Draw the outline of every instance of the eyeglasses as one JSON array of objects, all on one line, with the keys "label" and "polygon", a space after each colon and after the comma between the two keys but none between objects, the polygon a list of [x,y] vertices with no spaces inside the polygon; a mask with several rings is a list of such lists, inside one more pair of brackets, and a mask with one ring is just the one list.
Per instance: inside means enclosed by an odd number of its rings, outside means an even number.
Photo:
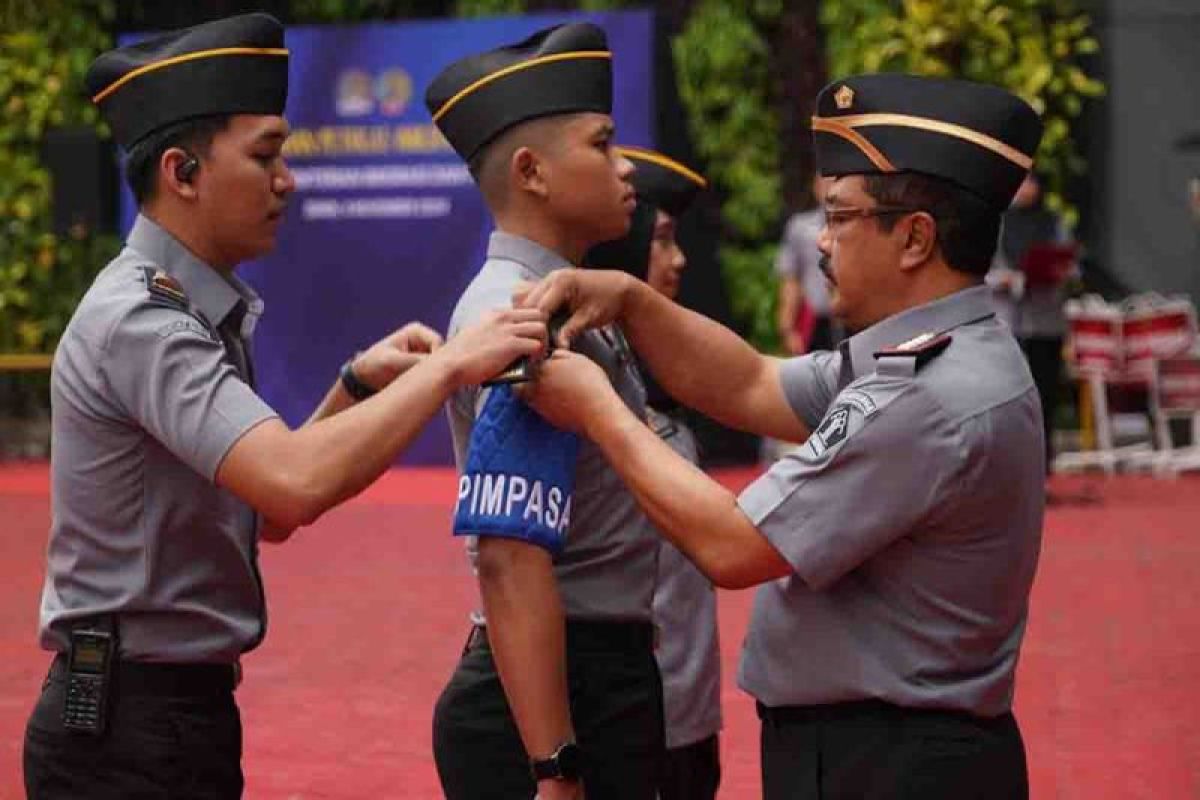
[{"label": "eyeglasses", "polygon": [[899,206],[878,206],[870,208],[826,208],[824,212],[825,224],[831,231],[842,222],[850,219],[861,218],[880,217],[895,214],[913,213],[924,210],[919,208]]}]

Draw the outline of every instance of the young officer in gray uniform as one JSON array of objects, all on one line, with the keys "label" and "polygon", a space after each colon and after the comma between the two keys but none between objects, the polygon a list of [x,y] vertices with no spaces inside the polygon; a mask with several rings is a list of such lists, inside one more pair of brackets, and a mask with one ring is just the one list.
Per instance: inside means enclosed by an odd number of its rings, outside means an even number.
[{"label": "young officer in gray uniform", "polygon": [[[454,534],[469,536],[483,605],[459,665],[437,704],[434,722],[435,757],[443,789],[450,800],[565,798],[653,799],[663,745],[661,685],[654,660],[651,609],[658,544],[646,518],[597,448],[545,424],[504,384],[483,392],[471,388],[455,394],[448,409],[461,478]],[[603,30],[575,23],[545,30],[519,43],[450,64],[432,83],[425,98],[434,120],[473,172],[496,223],[484,265],[458,302],[450,324],[451,343],[462,327],[490,310],[509,307],[516,288],[578,263],[590,246],[625,234],[634,205],[630,164],[612,147],[611,58]],[[631,414],[644,417],[644,391],[631,353],[618,329],[610,326],[581,336],[574,347],[598,367]]]},{"label": "young officer in gray uniform", "polygon": [[[715,591],[710,581],[675,547],[664,539],[660,547],[653,609],[657,638],[655,651],[663,683],[667,749],[659,786],[659,800],[701,800],[715,798],[720,781],[719,734],[721,727],[721,676]],[[675,299],[687,261],[676,239],[676,223],[708,183],[699,173],[659,152],[622,146],[621,151],[636,167],[632,182],[639,198],[627,236],[592,248],[585,258],[585,267],[623,269],[668,298]],[[694,465],[699,462],[699,453],[683,407],[665,392],[640,365],[647,391],[647,421],[653,431],[678,454]]]},{"label": "young officer in gray uniform", "polygon": [[[541,352],[546,332],[541,314],[500,316],[431,355],[420,355],[439,343],[437,335],[420,325],[407,326],[352,361],[307,426],[291,432],[254,392],[250,339],[263,302],[232,273],[238,263],[271,250],[281,212],[295,182],[279,154],[286,134],[287,53],[278,21],[257,13],[178,31],[102,55],[88,71],[87,86],[129,157],[127,173],[141,210],[122,253],[101,271],[76,310],[56,352],[52,373],[52,522],[41,611],[40,644],[57,654],[27,726],[23,758],[29,798],[237,798],[242,792],[240,719],[232,691],[240,679],[239,657],[261,643],[267,616],[258,564],[258,538],[279,539],[363,488],[384,470],[458,385],[494,374],[519,353]],[[378,397],[350,407],[404,370]]]},{"label": "young officer in gray uniform", "polygon": [[566,303],[576,310],[558,337],[565,342],[580,328],[619,320],[651,370],[678,399],[733,426],[804,443],[736,498],[681,459],[616,403],[590,364],[560,350],[544,365],[529,401],[554,424],[583,431],[600,446],[660,529],[721,587],[760,585],[745,645],[739,681],[759,702],[765,798],[1020,798],[1028,795],[1024,748],[1011,711],[1015,671],[1039,549],[1043,507],[1041,418],[1036,392],[1015,340],[992,315],[984,279],[996,245],[1000,215],[1029,167],[1040,138],[1041,122],[1029,105],[1001,89],[966,82],[897,75],[866,75],[835,82],[820,94],[813,124],[819,170],[835,179],[826,198],[826,225],[819,243],[833,290],[833,310],[855,335],[834,351],[782,361],[761,356],[723,327],[674,305],[622,274],[573,271],[550,277],[521,300],[549,311]]}]

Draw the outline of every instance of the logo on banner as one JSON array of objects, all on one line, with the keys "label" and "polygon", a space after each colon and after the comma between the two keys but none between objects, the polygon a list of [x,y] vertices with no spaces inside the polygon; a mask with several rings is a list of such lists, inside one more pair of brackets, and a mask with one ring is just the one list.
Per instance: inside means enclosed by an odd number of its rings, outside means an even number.
[{"label": "logo on banner", "polygon": [[386,116],[399,116],[405,111],[412,96],[412,81],[407,72],[399,68],[393,68],[385,71],[377,78],[375,86],[375,95],[378,100],[380,111]]},{"label": "logo on banner", "polygon": [[376,75],[364,70],[355,68],[345,70],[340,74],[337,82],[335,103],[336,113],[342,117],[356,117],[370,115],[377,111],[387,116],[400,116],[407,108],[413,93],[412,79],[406,71],[400,68],[389,68]]},{"label": "logo on banner", "polygon": [[344,117],[351,117],[362,116],[372,113],[374,109],[374,102],[372,94],[372,78],[368,72],[357,69],[349,69],[342,72],[339,77],[337,83],[335,108],[338,115]]}]

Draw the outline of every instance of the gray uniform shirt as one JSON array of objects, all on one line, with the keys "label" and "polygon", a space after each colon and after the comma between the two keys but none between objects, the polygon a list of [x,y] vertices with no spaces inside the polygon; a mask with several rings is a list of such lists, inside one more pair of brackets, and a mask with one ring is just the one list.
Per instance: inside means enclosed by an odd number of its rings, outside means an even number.
[{"label": "gray uniform shirt", "polygon": [[[808,705],[877,698],[902,706],[960,709],[991,717],[1011,708],[1014,676],[1039,549],[1044,500],[1041,410],[1028,368],[1014,339],[990,313],[989,289],[978,286],[896,315],[849,339],[837,352],[808,355],[784,363],[783,388],[797,415],[815,431],[803,447],[778,462],[739,497],[742,510],[788,561],[796,573],[761,586],[756,596],[739,675],[740,685],[767,706]],[[952,340],[946,350],[924,362],[916,355],[875,358],[875,352],[948,329]]]},{"label": "gray uniform shirt", "polygon": [[[43,648],[65,652],[71,620],[98,614],[117,614],[123,658],[146,661],[231,663],[262,639],[266,610],[256,563],[257,514],[246,504],[214,483],[215,471],[230,448],[248,429],[275,415],[239,374],[239,366],[248,371],[249,338],[263,304],[246,285],[206,266],[152,220],[139,216],[120,255],[101,271],[79,305],[60,342],[52,367],[52,524],[41,610],[40,640]],[[174,279],[152,290],[157,269]],[[241,316],[240,330],[230,331],[230,322]]]},{"label": "gray uniform shirt", "polygon": [[[566,615],[573,619],[650,621],[659,543],[650,523],[597,446],[583,440],[577,461],[570,522],[563,551],[555,558],[554,568]],[[521,281],[533,282],[570,264],[557,254],[527,239],[496,231],[490,237],[487,260],[460,299],[450,320],[450,337],[491,310],[510,307],[513,292]],[[628,345],[616,327],[582,333],[572,347],[604,368],[619,395],[637,416],[645,417],[645,391]],[[447,406],[457,465],[464,468],[476,413],[482,406],[483,394],[477,386],[457,391]],[[468,551],[474,563],[474,543],[468,539]]]},{"label": "gray uniform shirt", "polygon": [[[680,748],[715,735],[722,727],[721,698],[721,672],[715,591],[711,583],[680,550],[664,539],[659,546],[658,575],[653,604],[653,614],[657,631],[656,656],[663,682],[667,748]],[[677,417],[648,408],[648,419],[655,432],[678,454],[693,463],[699,462],[696,442],[690,428]]]}]

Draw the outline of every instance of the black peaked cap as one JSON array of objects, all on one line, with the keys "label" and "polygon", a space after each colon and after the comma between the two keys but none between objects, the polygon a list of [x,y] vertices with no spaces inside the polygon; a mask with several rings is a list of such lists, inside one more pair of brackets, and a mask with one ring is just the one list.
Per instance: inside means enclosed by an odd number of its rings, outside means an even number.
[{"label": "black peaked cap", "polygon": [[464,160],[469,162],[483,146],[517,123],[552,115],[583,112],[611,113],[612,99],[611,55],[604,30],[590,23],[572,23],[545,29],[520,42],[456,61],[437,75],[426,91],[425,103],[440,131]]},{"label": "black peaked cap", "polygon": [[286,103],[288,83],[288,52],[284,44],[284,28],[276,18],[261,12],[226,18],[160,35],[101,54],[90,66],[84,79],[87,91],[111,127],[118,143],[127,150],[147,135],[170,124],[201,116],[235,114],[282,115]]},{"label": "black peaked cap", "polygon": [[1018,186],[1031,168],[1044,126],[1032,106],[1003,88],[969,81],[887,73],[855,76],[830,83],[819,94],[812,123],[818,169],[825,176],[913,171],[949,180],[975,193],[999,212],[1007,208]]}]

